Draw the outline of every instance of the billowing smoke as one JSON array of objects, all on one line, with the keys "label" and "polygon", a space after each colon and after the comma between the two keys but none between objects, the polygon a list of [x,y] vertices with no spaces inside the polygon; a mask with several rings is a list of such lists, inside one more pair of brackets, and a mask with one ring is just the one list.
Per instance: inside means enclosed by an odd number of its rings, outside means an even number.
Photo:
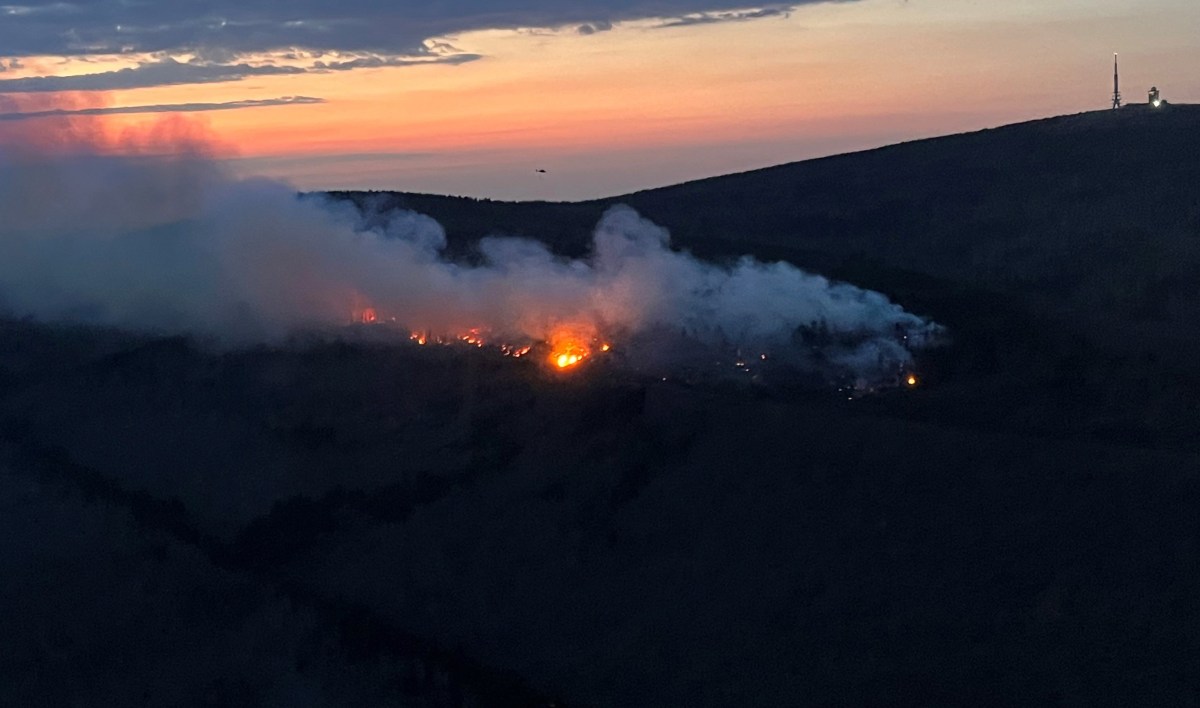
[{"label": "billowing smoke", "polygon": [[297,330],[329,330],[343,327],[366,312],[410,330],[452,337],[471,330],[492,341],[547,342],[565,333],[583,342],[625,342],[626,361],[681,355],[759,357],[767,354],[805,366],[873,376],[905,366],[910,351],[935,337],[939,327],[901,309],[879,293],[829,281],[782,263],[762,263],[749,258],[722,267],[670,249],[667,232],[625,207],[612,208],[599,222],[588,258],[564,260],[536,241],[490,237],[480,243],[480,262],[468,265],[444,258],[444,231],[432,218],[409,212],[364,216],[351,204],[298,195],[287,185],[273,181],[232,179],[213,161],[194,151],[163,156],[0,149],[0,309],[50,322],[82,322],[164,333],[187,333],[231,345],[279,339]]}]

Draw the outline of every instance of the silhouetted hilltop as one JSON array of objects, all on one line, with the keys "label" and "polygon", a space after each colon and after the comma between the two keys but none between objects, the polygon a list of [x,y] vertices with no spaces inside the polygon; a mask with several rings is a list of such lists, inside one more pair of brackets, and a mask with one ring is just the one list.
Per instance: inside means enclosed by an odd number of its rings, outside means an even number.
[{"label": "silhouetted hilltop", "polygon": [[949,398],[933,408],[955,420],[976,419],[978,410],[987,407],[986,425],[1015,424],[1067,435],[1081,432],[1155,445],[1167,438],[1180,445],[1192,437],[1181,421],[1197,418],[1190,402],[1200,389],[1200,225],[1200,106],[1170,105],[1158,110],[1099,111],[1058,117],[785,165],[583,203],[515,203],[398,193],[336,193],[377,208],[407,208],[431,215],[445,225],[452,250],[461,253],[486,234],[532,236],[574,256],[586,251],[595,221],[611,204],[627,204],[671,230],[674,244],[717,260],[747,254],[781,260],[888,293],[906,307],[950,325],[954,347],[925,361]]},{"label": "silhouetted hilltop", "polygon": [[[1032,298],[1044,297],[1057,308],[1114,310],[1128,319],[1194,319],[1193,302],[1175,294],[1194,290],[1200,217],[1200,160],[1200,106],[1172,105],[1153,111],[1100,111],[1059,117],[785,165],[582,203],[512,203],[400,193],[376,193],[381,203],[426,212],[445,224],[452,244],[462,244],[492,233],[521,234],[549,242],[568,254],[583,253],[598,215],[610,204],[627,203],[671,230],[675,244],[713,257],[752,253],[830,272],[862,260]],[[361,201],[364,193],[337,193]]]},{"label": "silhouetted hilltop", "polygon": [[744,244],[822,268],[835,268],[857,258],[1029,297],[1040,296],[1070,308],[1113,310],[1135,319],[1176,314],[1189,318],[1195,311],[1173,312],[1180,300],[1160,301],[1163,294],[1195,283],[1195,243],[1200,231],[1200,198],[1194,188],[1200,173],[1200,107],[1174,106],[1162,111],[1105,111],[1055,118],[772,168],[635,194],[621,199],[677,230],[679,242],[713,252],[734,251]]},{"label": "silhouetted hilltop", "polygon": [[595,361],[564,377],[533,355],[518,359],[476,346],[421,346],[382,325],[226,351],[189,338],[0,317],[0,705],[294,705],[544,707],[1195,705],[1199,699],[1196,595],[1200,592],[1200,365],[1197,287],[1199,110],[1172,108],[1082,114],[784,166],[582,204],[506,203],[403,194],[342,195],[431,214],[448,227],[454,256],[471,259],[473,242],[495,231],[535,236],[578,255],[605,207],[626,202],[672,230],[676,243],[718,260],[747,253],[786,260],[881,291],[950,328],[951,344],[919,354],[920,385],[854,397],[829,387],[648,375]]}]

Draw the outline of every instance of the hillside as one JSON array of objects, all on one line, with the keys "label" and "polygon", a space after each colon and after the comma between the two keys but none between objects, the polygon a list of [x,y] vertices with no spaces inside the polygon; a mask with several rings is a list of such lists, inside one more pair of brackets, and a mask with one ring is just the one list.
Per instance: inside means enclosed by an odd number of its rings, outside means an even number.
[{"label": "hillside", "polygon": [[[966,134],[910,142],[862,152],[795,163],[588,202],[571,203],[505,202],[401,193],[370,193],[386,206],[402,206],[435,216],[445,225],[452,243],[471,241],[492,233],[524,234],[557,245],[564,253],[581,254],[598,214],[610,204],[628,204],[672,230],[676,245],[711,254],[771,253],[811,267],[829,269],[858,257],[938,276],[980,280],[990,287],[1022,290],[1036,283],[1049,294],[1073,290],[1079,283],[1050,267],[1081,255],[1099,261],[1145,248],[1164,248],[1200,230],[1200,198],[1193,187],[1200,167],[1194,158],[1200,148],[1200,106],[1173,105],[1160,110],[1102,111],[1045,119]],[[365,193],[335,193],[360,201]],[[1141,250],[1147,260],[1159,252]]]},{"label": "hillside", "polygon": [[1073,705],[1186,704],[1196,696],[1195,636],[1200,489],[1195,455],[922,422],[890,408],[894,398],[858,401],[597,375],[557,381],[531,361],[514,362],[479,351],[342,342],[211,355],[187,343],[5,323],[0,331],[0,555],[6,640],[0,650],[0,697],[13,704],[536,706]]},{"label": "hillside", "polygon": [[543,238],[565,253],[580,253],[604,208],[622,201],[672,229],[676,243],[718,260],[747,253],[794,263],[880,290],[949,327],[951,343],[919,356],[920,386],[852,398],[830,388],[642,374],[596,359],[565,377],[533,356],[516,359],[476,346],[422,346],[381,326],[357,324],[326,335],[224,350],[200,340],[0,316],[0,705],[549,707],[1191,705],[1200,701],[1200,545],[1200,339],[1196,288],[1198,110],[1178,105],[1163,113],[1087,114],[896,146],[581,204],[511,204],[415,195],[341,195],[429,213],[447,225],[454,255],[468,260],[479,237],[498,231]]},{"label": "hillside", "polygon": [[778,259],[888,293],[909,309],[929,315],[951,327],[956,347],[925,362],[935,377],[956,388],[940,405],[948,420],[977,420],[981,407],[990,409],[980,424],[1030,427],[1059,435],[1085,434],[1149,444],[1192,445],[1191,425],[1200,423],[1191,401],[1200,389],[1200,175],[1200,106],[1172,105],[1162,110],[1101,111],[1054,118],[781,166],[584,203],[507,203],[411,194],[337,194],[381,208],[404,207],[432,215],[445,225],[452,248],[462,251],[479,238],[494,233],[524,235],[551,243],[564,254],[584,253],[596,220],[611,204],[627,204],[671,230],[675,245],[717,259],[747,254]]},{"label": "hillside", "polygon": [[[610,204],[626,203],[672,231],[675,244],[705,254],[774,256],[826,272],[865,262],[963,282],[1029,299],[1040,298],[1070,312],[1101,309],[1134,321],[1187,321],[1196,314],[1188,294],[1195,281],[1196,237],[1200,230],[1200,161],[1200,106],[1173,105],[1164,110],[1103,111],[1046,119],[967,134],[911,142],[873,150],[791,164],[594,201],[570,204],[506,203],[424,195],[380,193],[385,205],[407,207],[436,217],[446,226],[452,243],[474,240],[491,233],[521,234],[556,244],[564,253],[581,254],[598,215]],[[339,193],[357,199],[364,195]]]}]

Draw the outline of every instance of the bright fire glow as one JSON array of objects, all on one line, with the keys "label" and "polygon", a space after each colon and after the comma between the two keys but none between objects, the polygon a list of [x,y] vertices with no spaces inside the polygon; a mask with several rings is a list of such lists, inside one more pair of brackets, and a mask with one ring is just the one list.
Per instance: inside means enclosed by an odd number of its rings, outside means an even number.
[{"label": "bright fire glow", "polygon": [[914,375],[910,374],[907,378],[907,384],[911,387],[915,387],[918,383],[918,378]]},{"label": "bright fire glow", "polygon": [[498,350],[504,357],[521,358],[537,350],[540,356],[544,353],[546,363],[554,370],[566,370],[577,366],[595,354],[612,351],[612,345],[597,336],[594,326],[568,324],[555,326],[544,339],[537,341],[528,340],[517,343],[496,340],[483,328],[471,328],[459,334],[441,335],[422,330],[410,331],[409,340],[419,345],[433,344],[446,346],[464,344],[480,348],[490,348]]},{"label": "bright fire glow", "polygon": [[[587,325],[579,325],[566,324],[556,326],[547,339],[551,352],[549,358],[550,363],[561,371],[578,365],[592,354],[592,348],[598,340],[593,326]],[[605,344],[601,344],[598,348],[602,351],[608,351],[609,347]]]}]

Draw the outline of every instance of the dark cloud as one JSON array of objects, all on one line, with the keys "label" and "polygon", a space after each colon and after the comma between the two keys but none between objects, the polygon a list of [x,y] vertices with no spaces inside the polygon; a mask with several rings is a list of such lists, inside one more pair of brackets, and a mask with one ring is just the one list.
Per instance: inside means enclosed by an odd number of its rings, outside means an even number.
[{"label": "dark cloud", "polygon": [[315,61],[308,67],[287,65],[238,63],[234,64],[215,63],[204,61],[182,62],[167,57],[118,70],[79,75],[30,77],[11,79],[0,79],[0,94],[122,90],[159,86],[201,84],[239,81],[250,77],[343,71],[361,68],[409,66],[436,63],[460,64],[479,59],[477,54],[457,54],[446,56],[403,57],[375,55],[339,55],[335,61]]},{"label": "dark cloud", "polygon": [[613,26],[611,22],[605,21],[595,21],[597,22],[586,23],[581,25],[577,28],[577,32],[582,35],[591,35],[599,32],[603,32],[611,30]]},{"label": "dark cloud", "polygon": [[[34,1],[0,6],[0,72],[21,68],[19,57],[37,55],[70,57],[85,61],[101,55],[130,54],[155,57],[134,67],[80,75],[0,79],[0,94],[122,90],[171,85],[187,85],[239,81],[250,77],[421,65],[428,63],[461,64],[481,59],[480,55],[463,52],[439,38],[474,29],[569,28],[584,36],[610,30],[616,21],[664,17],[661,28],[782,16],[800,5],[857,0],[800,0],[796,2],[756,4],[735,0],[585,0],[563,4],[560,0],[401,0],[387,4],[372,0],[297,0],[286,4],[265,0],[206,0],[202,3],[132,2],[125,0]],[[170,55],[190,54],[191,61],[178,61]],[[263,62],[263,54],[285,63]]]},{"label": "dark cloud", "polygon": [[729,22],[736,22],[773,17],[786,17],[792,9],[788,7],[770,7],[751,10],[745,10],[722,12],[713,12],[695,13],[668,19],[658,26],[662,28]]},{"label": "dark cloud", "polygon": [[142,63],[137,66],[118,70],[88,74],[61,76],[42,76],[0,80],[0,93],[31,93],[77,91],[124,90],[154,86],[214,83],[240,80],[253,76],[281,75],[305,73],[305,68],[272,65],[185,63],[167,57],[156,61]]},{"label": "dark cloud", "polygon": [[363,68],[414,66],[436,63],[457,65],[481,59],[482,55],[465,53],[460,53],[431,59],[396,56],[369,55],[336,61],[317,61],[312,64],[311,72],[327,71],[344,71]]},{"label": "dark cloud", "polygon": [[0,122],[5,122],[43,118],[75,116],[92,116],[125,114],[192,112],[202,112],[291,105],[307,105],[325,103],[325,99],[305,96],[290,96],[272,99],[244,100],[216,103],[197,103],[167,104],[115,107],[105,107],[74,109],[54,109],[34,111],[0,113]]},{"label": "dark cloud", "polygon": [[4,6],[0,29],[0,50],[7,56],[49,55],[76,56],[130,52],[195,52],[233,55],[294,50],[368,52],[385,55],[425,54],[427,39],[475,29],[534,27],[574,27],[592,33],[615,21],[656,17],[705,17],[765,6],[774,15],[796,5],[834,0],[802,0],[798,2],[757,4],[734,0],[584,0],[567,3],[556,0],[402,0],[386,3],[375,0],[297,0],[285,4],[269,0],[207,0],[203,3],[135,2],[121,0],[28,1]]}]

